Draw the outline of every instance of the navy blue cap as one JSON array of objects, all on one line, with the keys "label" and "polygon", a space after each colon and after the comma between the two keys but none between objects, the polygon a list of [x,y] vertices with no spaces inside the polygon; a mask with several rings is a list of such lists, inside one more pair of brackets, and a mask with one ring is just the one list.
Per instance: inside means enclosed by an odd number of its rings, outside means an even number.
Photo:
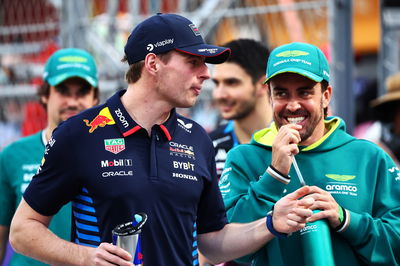
[{"label": "navy blue cap", "polygon": [[136,26],[130,35],[124,49],[129,64],[135,63],[144,59],[148,53],[152,53],[157,54],[167,52],[171,50],[176,50],[181,52],[198,56],[205,56],[205,63],[217,64],[225,62],[231,53],[229,48],[205,44],[198,28],[189,20],[179,15],[173,14],[158,14],[145,20]]}]

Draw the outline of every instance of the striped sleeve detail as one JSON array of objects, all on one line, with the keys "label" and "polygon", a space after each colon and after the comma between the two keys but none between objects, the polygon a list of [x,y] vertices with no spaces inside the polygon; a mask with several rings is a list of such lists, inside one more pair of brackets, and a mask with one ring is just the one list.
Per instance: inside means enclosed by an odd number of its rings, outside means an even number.
[{"label": "striped sleeve detail", "polygon": [[340,228],[336,229],[336,232],[344,232],[348,227],[350,223],[350,213],[347,209],[343,209],[345,210],[345,219],[343,224]]},{"label": "striped sleeve detail", "polygon": [[288,184],[290,181],[290,176],[286,176],[281,174],[280,172],[275,169],[270,165],[266,170],[268,174],[272,176],[272,177],[285,184]]}]

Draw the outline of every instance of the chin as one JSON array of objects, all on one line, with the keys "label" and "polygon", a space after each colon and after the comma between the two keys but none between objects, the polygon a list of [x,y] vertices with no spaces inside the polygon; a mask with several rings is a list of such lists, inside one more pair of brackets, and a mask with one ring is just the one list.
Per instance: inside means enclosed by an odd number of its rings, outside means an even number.
[{"label": "chin", "polygon": [[221,117],[225,120],[233,120],[236,118],[232,115],[225,115],[221,114]]},{"label": "chin", "polygon": [[61,120],[64,121],[65,121],[70,118],[74,116],[75,115],[77,114],[72,114],[74,115],[66,115],[61,117]]}]

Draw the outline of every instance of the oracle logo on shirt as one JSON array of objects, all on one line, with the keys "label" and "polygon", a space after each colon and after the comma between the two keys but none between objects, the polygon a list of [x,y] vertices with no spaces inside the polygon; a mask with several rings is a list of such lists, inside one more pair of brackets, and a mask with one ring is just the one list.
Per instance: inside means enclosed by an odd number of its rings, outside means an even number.
[{"label": "oracle logo on shirt", "polygon": [[187,144],[182,144],[170,141],[169,143],[170,147],[169,146],[170,155],[189,158],[191,159],[195,159],[195,155],[193,146],[185,145]]}]

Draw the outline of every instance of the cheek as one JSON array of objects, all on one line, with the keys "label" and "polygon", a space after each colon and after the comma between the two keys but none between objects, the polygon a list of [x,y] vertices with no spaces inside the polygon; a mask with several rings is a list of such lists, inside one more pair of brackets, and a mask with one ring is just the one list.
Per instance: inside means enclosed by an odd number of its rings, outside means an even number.
[{"label": "cheek", "polygon": [[276,101],[272,102],[272,109],[274,113],[279,113],[283,108],[284,110],[284,107],[285,105]]},{"label": "cheek", "polygon": [[88,96],[86,97],[80,98],[78,102],[79,102],[80,105],[86,108],[88,108],[95,105],[97,101],[96,100],[93,96]]},{"label": "cheek", "polygon": [[213,99],[217,99],[221,98],[222,94],[223,96],[221,89],[219,89],[215,88],[212,92],[212,97]]}]

